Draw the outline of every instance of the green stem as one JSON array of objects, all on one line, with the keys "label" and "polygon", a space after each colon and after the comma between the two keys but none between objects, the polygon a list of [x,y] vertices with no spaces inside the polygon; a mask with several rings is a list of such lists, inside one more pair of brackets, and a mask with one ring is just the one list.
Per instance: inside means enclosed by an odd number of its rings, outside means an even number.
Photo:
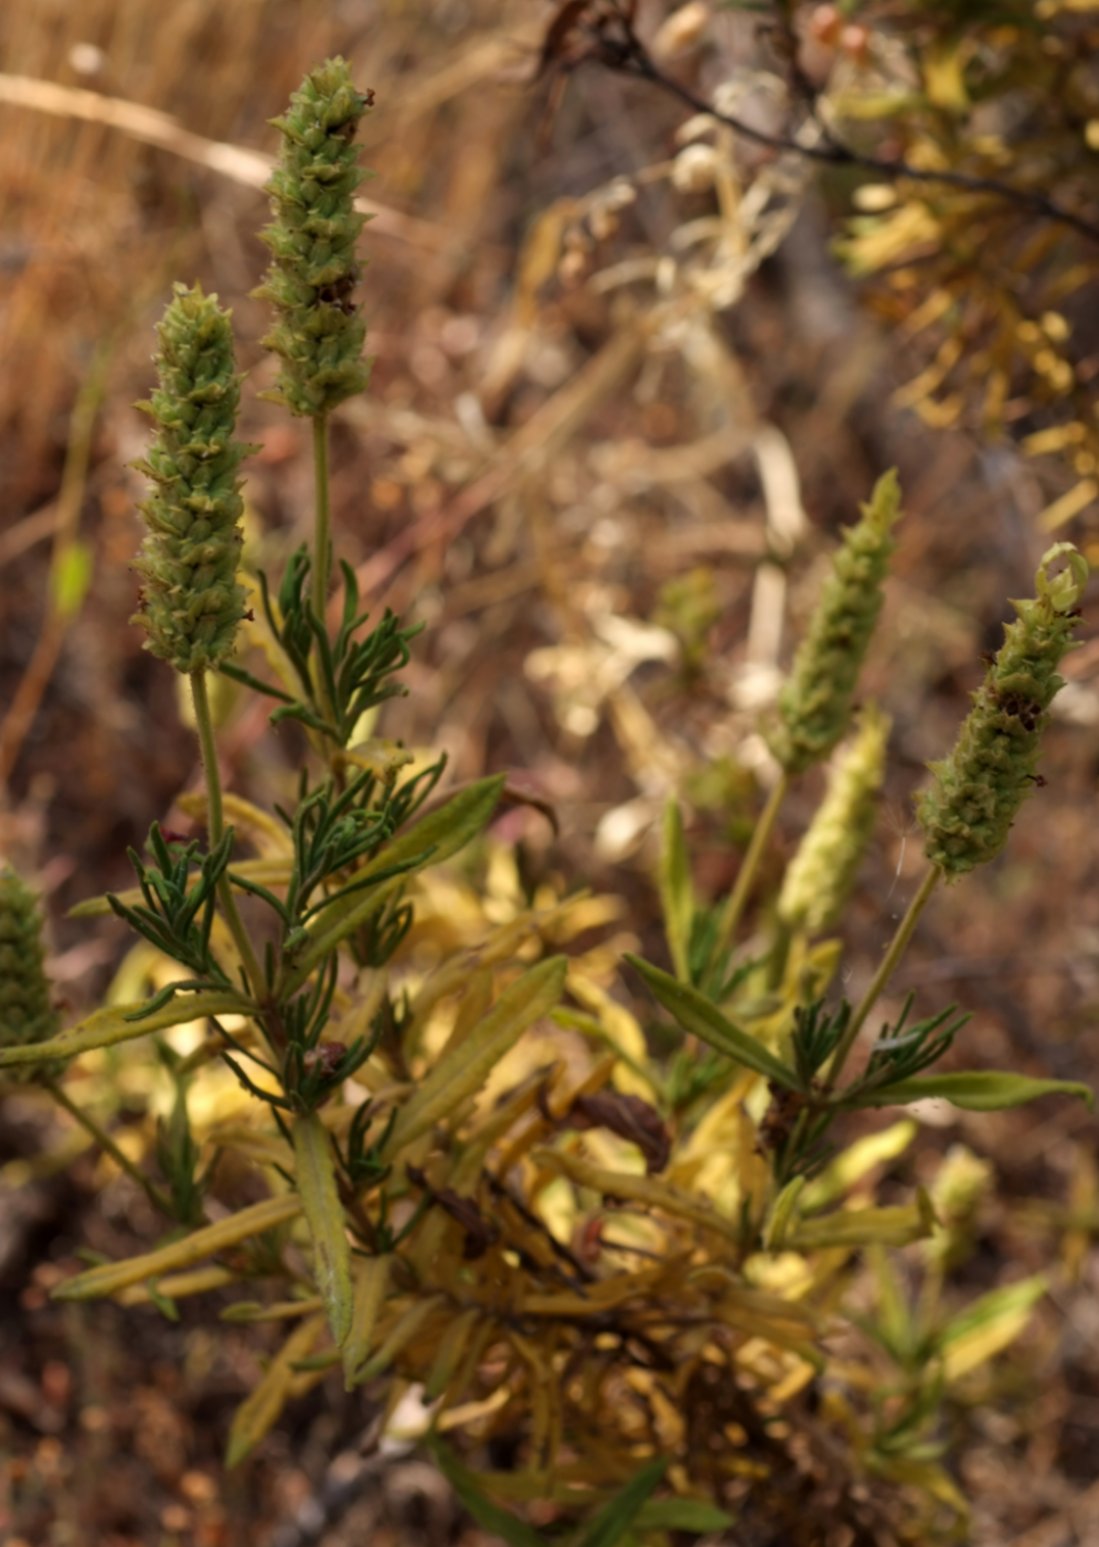
[{"label": "green stem", "polygon": [[51,1079],[43,1079],[39,1081],[62,1109],[68,1113],[112,1159],[145,1193],[154,1207],[169,1217],[175,1217],[175,1211],[169,1198],[164,1194],[144,1175],[115,1142],[86,1111],[75,1104],[61,1086]]},{"label": "green stem", "polygon": [[766,986],[769,991],[777,990],[784,980],[793,939],[793,932],[786,923],[779,922],[776,927],[775,936],[767,962],[766,971]]},{"label": "green stem", "polygon": [[320,413],[312,418],[315,490],[315,517],[312,597],[314,610],[320,619],[325,619],[328,593],[331,575],[331,547],[327,416]]},{"label": "green stem", "polygon": [[193,706],[207,793],[207,829],[211,848],[216,848],[224,833],[224,822],[221,783],[204,668],[190,673]]},{"label": "green stem", "polygon": [[789,786],[789,777],[784,771],[776,783],[754,828],[749,846],[734,885],[720,916],[715,944],[715,955],[731,942],[738,926],[762,859],[773,830],[778,813]]},{"label": "green stem", "polygon": [[828,1075],[826,1089],[833,1089],[854,1044],[875,1003],[906,950],[920,916],[942,874],[936,866],[930,866],[899,925],[878,969],[850,1021],[834,1053]]},{"label": "green stem", "polygon": [[[200,669],[190,674],[194,712],[207,791],[207,830],[210,847],[215,849],[225,833],[221,785],[214,733],[204,670]],[[218,899],[239,954],[253,996],[262,993],[263,976],[249,937],[240,916],[227,874],[223,874],[217,888]]]},{"label": "green stem", "polygon": [[[326,413],[313,416],[313,441],[315,496],[314,550],[312,568],[312,607],[318,619],[325,624],[332,565],[329,477],[328,419]],[[325,719],[332,725],[338,748],[337,715],[319,661],[314,672],[318,701]]]}]

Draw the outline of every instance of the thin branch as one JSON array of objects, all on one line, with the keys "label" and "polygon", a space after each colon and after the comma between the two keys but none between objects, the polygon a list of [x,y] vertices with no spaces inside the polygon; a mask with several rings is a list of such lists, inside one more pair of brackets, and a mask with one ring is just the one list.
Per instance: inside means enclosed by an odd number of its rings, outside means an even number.
[{"label": "thin branch", "polygon": [[709,116],[743,138],[770,150],[797,155],[816,163],[864,170],[886,181],[905,181],[992,196],[1032,215],[1068,227],[1091,242],[1099,243],[1099,225],[1050,197],[985,175],[918,167],[902,158],[884,158],[854,149],[835,137],[834,132],[817,122],[823,137],[817,144],[805,144],[782,134],[772,133],[752,125],[732,113],[722,111],[685,84],[664,72],[655,62],[628,18],[617,6],[611,14],[604,12],[586,31],[588,46],[572,63],[594,61],[615,72],[648,82],[695,112]]}]

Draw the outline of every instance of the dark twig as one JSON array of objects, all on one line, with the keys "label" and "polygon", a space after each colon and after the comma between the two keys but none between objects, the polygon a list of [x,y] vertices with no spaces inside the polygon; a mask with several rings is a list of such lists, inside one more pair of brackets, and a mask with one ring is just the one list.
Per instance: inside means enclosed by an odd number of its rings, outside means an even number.
[{"label": "dark twig", "polygon": [[709,116],[748,141],[777,152],[791,153],[813,162],[865,171],[887,181],[905,181],[993,197],[1039,218],[1064,225],[1090,241],[1099,243],[1099,225],[1052,198],[985,175],[921,168],[901,158],[885,158],[856,150],[842,141],[816,119],[822,138],[817,144],[809,144],[753,126],[736,115],[718,109],[702,96],[658,67],[634,28],[632,16],[619,0],[596,0],[595,10],[581,9],[570,17],[572,35],[566,49],[561,39],[553,60],[566,70],[593,61],[614,72],[648,82],[695,112]]}]

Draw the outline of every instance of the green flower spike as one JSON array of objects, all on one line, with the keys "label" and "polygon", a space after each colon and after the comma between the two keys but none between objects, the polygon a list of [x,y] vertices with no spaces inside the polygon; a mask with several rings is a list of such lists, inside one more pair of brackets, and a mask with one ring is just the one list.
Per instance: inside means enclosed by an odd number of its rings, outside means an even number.
[{"label": "green flower spike", "polygon": [[824,797],[785,875],[776,911],[784,927],[817,935],[835,925],[853,884],[856,872],[872,830],[884,774],[886,748],[890,726],[889,718],[871,706],[862,713],[858,734],[837,759]]},{"label": "green flower spike", "polygon": [[218,306],[217,298],[179,284],[159,326],[158,385],[149,402],[138,405],[152,417],[157,430],[146,460],[135,464],[153,483],[153,492],[141,508],[149,530],[135,566],[144,580],[141,608],[134,620],[148,630],[147,648],[185,674],[214,666],[231,653],[236,629],[244,614],[244,591],[236,580],[242,540],[239,522],[243,507],[237,469],[252,448],[234,440],[240,378],[235,370],[229,315]]},{"label": "green flower spike", "polygon": [[[43,967],[42,924],[34,895],[13,870],[6,867],[0,871],[0,1047],[23,1046],[44,1041],[55,1035],[59,1028],[59,1019],[51,1004],[50,989]],[[30,1080],[45,1074],[54,1076],[64,1065],[52,1063],[48,1065],[23,1065],[7,1069],[5,1079]]]},{"label": "green flower spike", "polygon": [[287,116],[273,121],[284,137],[280,162],[268,184],[275,219],[262,236],[274,256],[263,285],[254,293],[273,302],[277,323],[262,342],[283,360],[274,397],[298,415],[320,417],[367,386],[370,365],[361,357],[366,331],[353,297],[362,270],[354,249],[366,218],[354,210],[354,194],[363,177],[352,141],[373,97],[354,88],[346,61],[335,57],[311,73],[293,96]]},{"label": "green flower spike", "polygon": [[[1050,704],[1063,683],[1056,668],[1073,643],[1078,605],[1088,577],[1088,563],[1071,543],[1057,543],[1044,554],[1036,575],[1036,599],[1011,602],[1019,616],[1005,627],[1005,639],[981,687],[972,695],[973,705],[949,758],[929,765],[935,781],[919,798],[916,814],[925,833],[925,855],[950,881],[996,856],[1003,847],[1020,804],[1037,782],[1035,769]],[[1064,560],[1064,567],[1051,577],[1050,566]]]},{"label": "green flower spike", "polygon": [[883,602],[882,586],[894,546],[891,530],[901,513],[899,484],[894,470],[880,477],[858,523],[844,532],[843,542],[833,561],[833,570],[778,700],[779,720],[769,737],[772,750],[787,775],[796,775],[827,756],[847,730],[859,672]]}]

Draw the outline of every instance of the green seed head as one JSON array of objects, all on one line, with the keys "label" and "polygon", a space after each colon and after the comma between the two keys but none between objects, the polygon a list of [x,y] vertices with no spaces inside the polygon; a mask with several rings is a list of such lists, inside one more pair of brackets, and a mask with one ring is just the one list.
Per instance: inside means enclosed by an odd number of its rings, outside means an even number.
[{"label": "green seed head", "polygon": [[235,631],[244,614],[244,592],[236,579],[242,541],[239,520],[243,509],[237,467],[252,448],[234,440],[240,378],[235,371],[229,313],[218,307],[217,298],[179,284],[158,328],[160,351],[156,359],[159,383],[149,402],[139,405],[154,419],[155,435],[146,459],[135,465],[152,481],[151,495],[141,507],[148,529],[136,566],[144,581],[141,609],[135,618],[148,632],[147,648],[185,674],[213,666],[232,652]]},{"label": "green seed head", "polygon": [[268,185],[274,219],[262,235],[273,256],[265,281],[256,294],[273,302],[277,321],[263,343],[283,360],[276,391],[271,395],[301,416],[323,416],[344,400],[366,388],[370,365],[361,357],[366,332],[353,297],[362,272],[355,248],[366,217],[354,209],[354,194],[364,175],[352,142],[373,94],[362,94],[353,86],[346,61],[335,57],[311,73],[293,96],[286,116],[273,121],[284,137],[280,161]]},{"label": "green seed head", "polygon": [[[1012,602],[1018,617],[1005,627],[1005,639],[980,689],[972,695],[973,705],[949,758],[929,765],[935,781],[918,799],[917,815],[924,832],[926,856],[950,881],[996,856],[1003,847],[1020,803],[1035,786],[1040,740],[1052,700],[1063,683],[1056,668],[1072,644],[1077,620],[1076,609],[1088,577],[1088,563],[1070,543],[1057,543],[1046,552],[1036,574],[1036,598]],[[1051,577],[1050,566],[1061,561],[1065,566]]]},{"label": "green seed head", "polygon": [[882,586],[894,546],[892,529],[900,514],[900,489],[895,471],[889,471],[878,480],[869,503],[863,506],[860,522],[844,531],[843,542],[833,561],[833,570],[778,700],[779,719],[769,738],[772,750],[787,774],[797,774],[828,755],[847,730],[859,672],[883,602]]},{"label": "green seed head", "polygon": [[[59,1019],[51,1003],[50,990],[43,966],[42,926],[34,895],[12,869],[0,868],[0,1047],[22,1046],[42,1042],[55,1035],[59,1028]],[[24,1065],[5,1071],[4,1078],[21,1081],[58,1073],[64,1065],[52,1062],[45,1065]]]},{"label": "green seed head", "polygon": [[786,872],[778,904],[778,915],[785,927],[816,934],[833,927],[840,916],[871,833],[884,773],[885,755],[890,725],[888,717],[872,707],[862,713],[858,734],[836,760],[825,797]]}]

